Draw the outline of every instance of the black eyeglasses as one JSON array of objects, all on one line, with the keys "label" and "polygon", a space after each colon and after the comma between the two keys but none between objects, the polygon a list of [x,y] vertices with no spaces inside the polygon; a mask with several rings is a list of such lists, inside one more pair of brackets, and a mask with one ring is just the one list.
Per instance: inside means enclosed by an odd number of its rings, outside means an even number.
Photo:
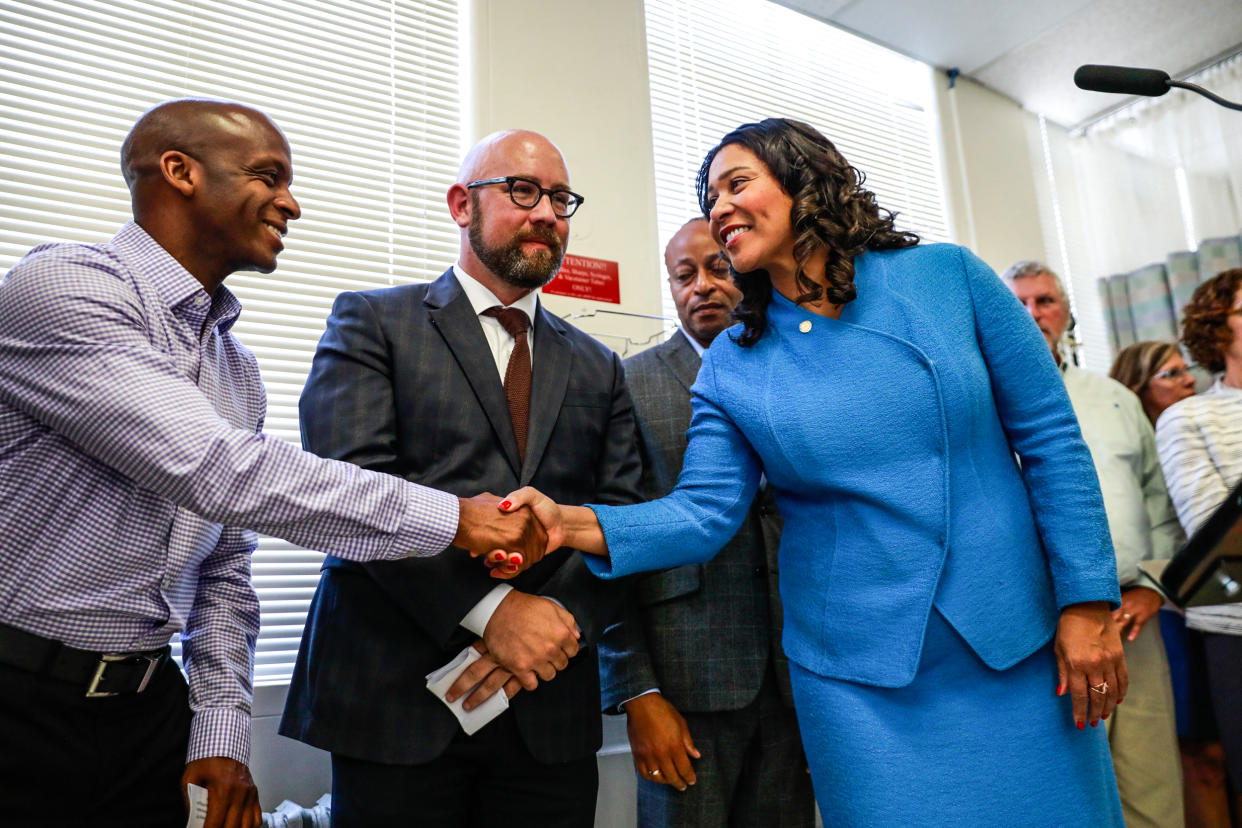
[{"label": "black eyeglasses", "polygon": [[504,184],[508,185],[509,195],[514,204],[525,209],[534,209],[544,195],[547,195],[554,214],[559,218],[570,218],[584,201],[584,197],[566,189],[544,189],[536,181],[516,176],[506,176],[474,181],[466,185],[468,189],[489,185]]}]

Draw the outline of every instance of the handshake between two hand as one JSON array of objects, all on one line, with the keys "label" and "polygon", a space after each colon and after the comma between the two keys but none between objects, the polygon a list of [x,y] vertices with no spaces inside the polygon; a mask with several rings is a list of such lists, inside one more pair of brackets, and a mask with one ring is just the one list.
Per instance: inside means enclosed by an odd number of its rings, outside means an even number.
[{"label": "handshake between two hand", "polygon": [[558,505],[533,488],[526,487],[503,499],[490,493],[484,493],[471,498],[460,498],[459,525],[453,544],[467,550],[473,558],[482,556],[493,578],[509,579],[538,562],[547,553],[564,545],[564,535]]}]

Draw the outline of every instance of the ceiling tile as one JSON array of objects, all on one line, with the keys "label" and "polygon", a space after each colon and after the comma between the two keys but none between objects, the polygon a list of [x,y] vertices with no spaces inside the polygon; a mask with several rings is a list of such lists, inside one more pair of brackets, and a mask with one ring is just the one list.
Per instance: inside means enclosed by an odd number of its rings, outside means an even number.
[{"label": "ceiling tile", "polygon": [[1127,100],[1124,96],[1085,92],[1072,85],[1074,69],[1087,62],[1160,68],[1177,77],[1213,58],[1242,49],[1242,0],[1070,0],[778,0],[781,4],[849,30],[908,55],[943,68],[953,67],[1065,127],[1078,125]]},{"label": "ceiling tile", "polygon": [[1073,85],[1073,72],[1084,63],[1097,63],[1162,69],[1176,77],[1242,44],[1242,3],[1237,0],[1198,0],[1173,6],[1164,0],[1097,0],[1036,40],[1017,48],[974,73],[975,78],[1063,126],[1074,126],[1126,101],[1126,96],[1081,91]]}]

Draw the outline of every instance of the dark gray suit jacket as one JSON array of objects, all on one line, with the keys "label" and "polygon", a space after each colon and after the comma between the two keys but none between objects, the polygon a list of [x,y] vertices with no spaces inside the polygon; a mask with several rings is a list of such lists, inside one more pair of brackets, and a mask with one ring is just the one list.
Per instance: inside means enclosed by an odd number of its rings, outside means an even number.
[{"label": "dark gray suit jacket", "polygon": [[[787,667],[780,644],[780,607],[776,574],[781,520],[769,493],[761,490],[736,536],[708,564],[694,564],[638,576],[635,593],[622,619],[607,630],[600,646],[603,710],[614,713],[618,704],[655,687],[682,712],[707,712],[740,709],[757,696],[770,659],[777,659],[777,679],[786,702],[792,706]],[[647,500],[662,497],[675,487],[687,445],[686,433],[691,419],[690,390],[702,361],[680,329],[666,342],[625,361],[627,379],[637,415],[643,464],[642,493]]]},{"label": "dark gray suit jacket", "polygon": [[[598,342],[540,308],[535,318],[531,413],[525,462],[520,465],[502,383],[476,314],[451,269],[434,282],[338,296],[300,401],[303,442],[306,449],[464,496],[486,491],[501,495],[531,484],[559,502],[621,504],[636,501],[639,471],[632,406],[618,357]],[[447,708],[425,688],[425,677],[477,638],[458,623],[497,583],[480,561],[452,547],[435,557],[365,564],[327,557],[310,611],[280,728],[282,734],[343,755],[384,763],[422,763],[440,755],[460,726]],[[532,754],[542,762],[563,762],[592,755],[602,742],[595,643],[629,589],[593,578],[575,551],[562,548],[508,583],[521,591],[557,598],[574,616],[582,630],[581,651],[554,680],[512,698],[509,711]]]}]

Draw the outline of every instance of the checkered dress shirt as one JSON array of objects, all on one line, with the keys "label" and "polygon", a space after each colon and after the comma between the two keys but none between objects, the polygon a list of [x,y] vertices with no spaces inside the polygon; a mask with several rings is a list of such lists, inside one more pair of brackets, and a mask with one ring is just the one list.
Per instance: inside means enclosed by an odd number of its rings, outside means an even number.
[{"label": "checkered dress shirt", "polygon": [[437,554],[451,542],[457,523],[457,498],[389,476],[314,457],[261,433],[266,401],[255,358],[230,332],[241,306],[223,286],[211,298],[188,272],[140,227],[130,222],[107,244],[45,245],[34,249],[0,281],[0,619],[4,623],[87,650],[132,651],[158,648],[181,631],[193,718],[188,760],[213,755],[249,762],[253,655],[260,609],[249,575],[256,530],[345,558],[363,560]]}]

